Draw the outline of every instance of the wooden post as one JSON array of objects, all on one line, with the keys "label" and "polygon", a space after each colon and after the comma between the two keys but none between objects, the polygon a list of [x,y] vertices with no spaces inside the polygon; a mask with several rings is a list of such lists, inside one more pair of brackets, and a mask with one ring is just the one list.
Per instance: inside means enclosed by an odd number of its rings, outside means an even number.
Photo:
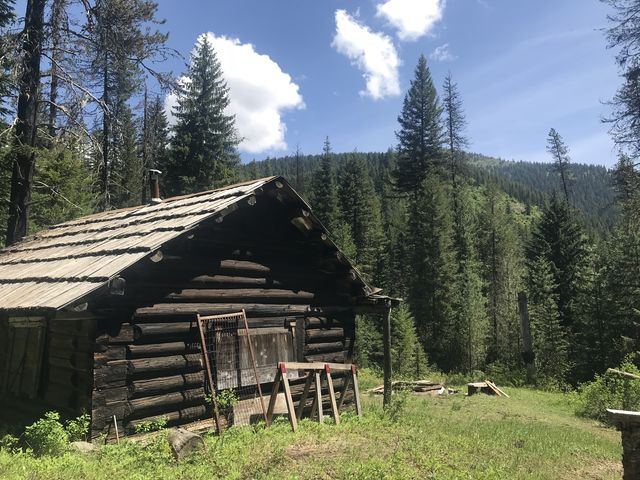
[{"label": "wooden post", "polygon": [[284,392],[285,400],[290,421],[293,432],[297,431],[298,426],[295,407],[292,399],[290,385],[287,376],[287,370],[286,365],[283,361],[278,364],[276,375],[274,381],[270,399],[266,414],[266,425],[267,427],[271,425],[275,406],[281,385],[282,385]]},{"label": "wooden post", "polygon": [[325,365],[325,378],[327,382],[331,408],[332,408],[332,412],[335,423],[337,426],[340,422],[339,411],[338,411],[331,373],[329,365]]},{"label": "wooden post", "polygon": [[536,378],[535,355],[533,349],[533,345],[530,326],[530,321],[528,311],[527,297],[525,292],[518,292],[518,309],[520,314],[523,342],[523,346],[522,357],[526,366],[526,380],[528,384],[536,384]]},{"label": "wooden post", "polygon": [[387,407],[390,403],[392,386],[391,385],[392,370],[391,355],[391,306],[389,302],[383,319],[383,349],[384,359],[383,363],[384,375],[384,384],[383,405]]},{"label": "wooden post", "polygon": [[[242,312],[242,316],[244,320],[244,326],[253,369],[260,401],[262,411],[265,422],[267,418],[263,395],[259,377],[257,371],[256,361],[254,352],[250,336],[248,324],[245,311],[243,308]],[[240,382],[237,383],[240,385]]]},{"label": "wooden post", "polygon": [[291,391],[285,365],[281,362],[280,368],[282,379],[282,384],[284,388],[285,399],[290,420],[293,432],[296,432],[298,427],[295,408],[292,398]]},{"label": "wooden post", "polygon": [[209,353],[207,350],[207,346],[201,318],[199,314],[197,314],[196,319],[200,336],[203,359],[204,359],[211,397],[213,410],[213,414],[216,427],[216,432],[221,435],[222,429],[218,407],[216,391],[218,385],[213,381],[211,367],[209,359]]},{"label": "wooden post", "polygon": [[305,385],[302,396],[299,402],[297,413],[297,418],[299,421],[302,417],[302,414],[307,400],[311,385],[313,381],[313,373],[308,373]]},{"label": "wooden post", "polygon": [[314,394],[314,398],[311,411],[310,417],[313,417],[317,411],[319,423],[323,423],[324,419],[323,410],[322,400],[322,396],[321,377],[318,371],[313,371],[314,378],[315,390]]},{"label": "wooden post", "polygon": [[272,387],[272,391],[267,411],[266,420],[266,426],[271,426],[273,414],[279,391],[282,377],[281,371],[281,367],[282,366],[278,365],[276,373]]},{"label": "wooden post", "polygon": [[362,417],[362,411],[360,398],[359,391],[359,385],[358,381],[357,372],[355,365],[351,365],[351,376],[353,384],[355,402],[356,410],[358,417]]}]

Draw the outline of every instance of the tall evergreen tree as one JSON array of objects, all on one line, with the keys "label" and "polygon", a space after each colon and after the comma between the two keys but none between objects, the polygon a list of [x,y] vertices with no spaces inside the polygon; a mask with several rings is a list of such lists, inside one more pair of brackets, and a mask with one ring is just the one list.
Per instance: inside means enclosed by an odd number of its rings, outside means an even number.
[{"label": "tall evergreen tree", "polygon": [[33,204],[32,214],[29,220],[31,230],[36,231],[54,224],[63,222],[92,212],[94,197],[91,190],[92,176],[80,153],[80,149],[56,144],[55,148],[45,149],[39,149],[34,181]]},{"label": "tall evergreen tree", "polygon": [[338,186],[339,220],[350,227],[352,239],[356,248],[356,254],[353,259],[358,267],[376,283],[380,278],[380,270],[382,230],[379,202],[375,194],[374,187],[367,167],[361,157],[353,156],[347,160],[340,171]]},{"label": "tall evergreen tree", "polygon": [[11,73],[12,63],[10,53],[10,45],[8,33],[6,31],[13,22],[15,17],[14,6],[14,0],[0,0],[0,115],[5,116],[8,112],[8,99],[14,84]]},{"label": "tall evergreen tree", "polygon": [[409,309],[406,305],[401,304],[401,306],[393,311],[391,322],[391,326],[392,336],[391,340],[392,362],[393,360],[392,369],[395,376],[409,378],[419,378],[422,374],[426,373],[427,367],[427,359],[423,348],[418,339],[414,320]]},{"label": "tall evergreen tree", "polygon": [[567,328],[561,325],[558,303],[557,287],[554,283],[553,267],[545,255],[540,255],[529,264],[529,283],[530,315],[538,379],[547,382],[551,381],[561,385],[565,385],[572,365],[569,359],[569,336]]},{"label": "tall evergreen tree", "polygon": [[114,149],[114,161],[112,165],[112,205],[119,208],[137,205],[142,195],[142,190],[146,190],[148,186],[142,184],[143,176],[143,164],[139,149],[138,138],[138,132],[132,112],[127,106],[123,105],[123,111],[118,113],[119,122],[114,127],[114,135],[118,140],[113,143]]},{"label": "tall evergreen tree", "polygon": [[[100,92],[101,122],[101,141],[99,171],[99,208],[105,210],[111,207],[112,168],[121,161],[116,157],[117,151],[122,150],[117,132],[123,123],[127,122],[128,103],[132,96],[142,88],[145,72],[151,71],[148,61],[166,53],[165,45],[168,35],[152,29],[151,25],[162,23],[156,17],[158,6],[153,0],[99,0],[91,11],[94,15],[94,20],[86,25],[85,46],[93,82],[97,84]],[[156,78],[162,80],[162,76],[158,74]],[[120,119],[119,114],[125,115]]]},{"label": "tall evergreen tree", "polygon": [[640,276],[640,173],[632,164],[628,157],[623,156],[618,163],[615,176],[618,187],[622,209],[621,218],[603,248],[603,257],[605,265],[603,275],[604,280],[606,323],[608,331],[603,340],[607,354],[607,365],[617,365],[625,354],[640,349],[640,335],[638,329],[640,322],[640,286],[638,280]]},{"label": "tall evergreen tree", "polygon": [[445,79],[443,86],[443,90],[444,94],[443,99],[444,123],[445,138],[448,149],[448,168],[455,193],[457,188],[460,175],[466,174],[466,159],[464,153],[464,148],[467,147],[469,142],[464,133],[467,123],[463,109],[462,101],[457,86],[452,79],[450,72]]},{"label": "tall evergreen tree", "polygon": [[483,195],[479,220],[478,248],[486,294],[486,309],[489,321],[487,361],[491,363],[497,361],[510,368],[517,366],[520,360],[520,326],[514,299],[521,288],[521,278],[523,273],[522,260],[523,253],[521,236],[514,219],[515,215],[509,212],[509,198],[499,191],[495,183],[489,183]]},{"label": "tall evergreen tree", "polygon": [[569,189],[571,180],[572,180],[569,168],[570,163],[569,150],[559,133],[553,128],[551,128],[548,135],[547,144],[547,151],[552,155],[554,168],[560,178],[564,196],[566,202],[569,202]]},{"label": "tall evergreen tree", "polygon": [[310,199],[314,212],[325,226],[330,230],[334,227],[337,221],[337,193],[335,176],[333,163],[334,163],[333,155],[330,142],[327,136],[324,142],[322,155],[319,168],[314,172],[311,183],[310,194]]},{"label": "tall evergreen tree", "polygon": [[235,179],[235,169],[240,160],[236,150],[239,141],[235,125],[235,117],[226,113],[230,102],[229,89],[223,76],[223,71],[212,44],[205,33],[199,38],[191,58],[191,63],[185,79],[177,91],[177,105],[174,111],[176,122],[171,147],[172,158],[166,181],[173,193],[187,193],[225,185]]},{"label": "tall evergreen tree", "polygon": [[398,149],[397,168],[394,173],[396,187],[401,193],[412,193],[415,197],[431,171],[435,171],[437,166],[441,165],[441,149],[444,140],[442,134],[441,119],[442,109],[439,103],[437,92],[432,81],[425,57],[421,55],[414,73],[414,78],[404,99],[402,111],[398,119],[400,130],[396,132],[398,143]]},{"label": "tall evergreen tree", "polygon": [[149,103],[145,111],[144,125],[142,136],[143,150],[144,154],[142,160],[142,195],[141,199],[143,204],[147,202],[147,195],[148,173],[149,169],[159,169],[164,173],[167,169],[169,160],[168,155],[169,138],[168,137],[168,123],[162,99],[159,95],[156,95],[153,101]]},{"label": "tall evergreen tree", "polygon": [[611,25],[606,31],[609,48],[617,48],[616,60],[620,69],[623,83],[610,103],[612,110],[612,115],[603,121],[611,124],[610,132],[615,143],[619,150],[627,153],[633,159],[637,161],[640,157],[640,19],[637,0],[601,0],[612,8],[612,12],[607,17]]},{"label": "tall evergreen tree", "polygon": [[566,202],[562,201],[554,194],[551,198],[535,231],[529,246],[527,255],[529,262],[534,262],[540,257],[544,257],[548,262],[554,277],[554,292],[557,296],[557,303],[561,324],[571,331],[575,322],[574,305],[578,297],[579,285],[579,272],[586,254],[584,235],[580,226],[575,220],[574,215]]},{"label": "tall evergreen tree", "polygon": [[460,366],[468,371],[481,366],[484,360],[486,336],[486,315],[483,285],[473,239],[474,223],[469,207],[470,201],[464,176],[466,172],[466,158],[463,150],[469,143],[464,134],[466,121],[459,92],[449,72],[443,84],[444,129],[448,156],[447,167],[451,182],[451,206],[453,217],[453,245],[456,261],[454,284],[453,324],[451,331],[450,354]]},{"label": "tall evergreen tree", "polygon": [[433,175],[423,182],[423,188],[418,191],[416,201],[412,202],[408,227],[410,269],[411,277],[409,288],[409,302],[416,321],[419,336],[428,354],[429,359],[441,368],[447,370],[457,367],[448,354],[453,333],[453,289],[455,270],[455,260],[452,245],[452,224],[445,184],[437,176]]}]

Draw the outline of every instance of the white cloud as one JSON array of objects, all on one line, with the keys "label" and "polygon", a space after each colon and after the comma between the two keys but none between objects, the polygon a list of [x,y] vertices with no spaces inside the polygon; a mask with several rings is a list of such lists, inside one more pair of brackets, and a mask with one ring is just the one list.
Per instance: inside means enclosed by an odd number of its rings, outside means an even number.
[{"label": "white cloud", "polygon": [[[301,109],[305,107],[303,99],[299,92],[299,87],[287,73],[283,72],[279,65],[267,55],[258,53],[252,44],[242,43],[239,39],[219,36],[209,32],[200,36],[206,35],[215,50],[223,71],[223,75],[229,88],[230,105],[227,110],[236,117],[236,126],[240,135],[243,139],[239,146],[240,150],[251,153],[257,153],[269,150],[283,150],[287,148],[285,140],[286,125],[282,118],[284,111],[291,109]],[[175,94],[167,96],[165,104],[169,115],[176,102]]]},{"label": "white cloud", "polygon": [[450,44],[446,43],[442,45],[437,47],[436,47],[434,51],[430,53],[430,58],[436,61],[443,61],[441,62],[452,61],[458,58],[452,54],[449,49],[449,45]]},{"label": "white cloud", "polygon": [[367,26],[358,22],[344,10],[337,10],[335,14],[336,30],[332,45],[337,51],[350,59],[352,64],[356,66],[361,70],[366,81],[366,90],[360,91],[361,95],[367,95],[376,100],[400,94],[400,88],[398,70],[400,62],[395,46],[389,37],[381,33],[372,32]]},{"label": "white cloud", "polygon": [[385,18],[392,26],[396,28],[398,37],[402,40],[413,41],[427,34],[442,17],[445,5],[445,0],[387,0],[386,2],[377,5],[377,16]]}]

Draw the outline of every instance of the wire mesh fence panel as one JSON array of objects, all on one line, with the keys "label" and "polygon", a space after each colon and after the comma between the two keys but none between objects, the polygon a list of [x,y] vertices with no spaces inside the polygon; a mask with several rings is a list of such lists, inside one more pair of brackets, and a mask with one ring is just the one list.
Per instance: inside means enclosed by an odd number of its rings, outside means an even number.
[{"label": "wire mesh fence panel", "polygon": [[256,362],[255,354],[244,311],[238,313],[212,316],[198,316],[198,323],[207,372],[207,393],[210,399],[216,402],[221,423],[226,426],[248,424],[264,418],[265,409]]}]

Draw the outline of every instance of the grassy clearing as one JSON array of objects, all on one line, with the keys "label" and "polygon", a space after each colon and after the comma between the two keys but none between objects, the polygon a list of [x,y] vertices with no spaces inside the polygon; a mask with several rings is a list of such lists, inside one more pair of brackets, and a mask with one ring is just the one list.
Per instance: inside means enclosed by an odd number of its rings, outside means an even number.
[{"label": "grassy clearing", "polygon": [[146,445],[128,443],[107,446],[88,456],[68,453],[58,457],[34,457],[0,451],[0,479],[137,479],[160,478],[182,479],[317,478],[397,479],[418,478],[475,479],[566,479],[579,478],[610,479],[621,478],[619,432],[574,416],[573,395],[509,388],[510,399],[479,395],[468,398],[458,395],[441,398],[398,395],[395,404],[395,419],[383,415],[380,397],[364,397],[365,416],[361,420],[346,414],[340,426],[303,421],[299,433],[293,434],[285,421],[278,421],[272,429],[250,428],[231,429],[222,438],[206,437],[207,451],[197,454],[180,464],[174,463],[167,445],[161,436]]}]

